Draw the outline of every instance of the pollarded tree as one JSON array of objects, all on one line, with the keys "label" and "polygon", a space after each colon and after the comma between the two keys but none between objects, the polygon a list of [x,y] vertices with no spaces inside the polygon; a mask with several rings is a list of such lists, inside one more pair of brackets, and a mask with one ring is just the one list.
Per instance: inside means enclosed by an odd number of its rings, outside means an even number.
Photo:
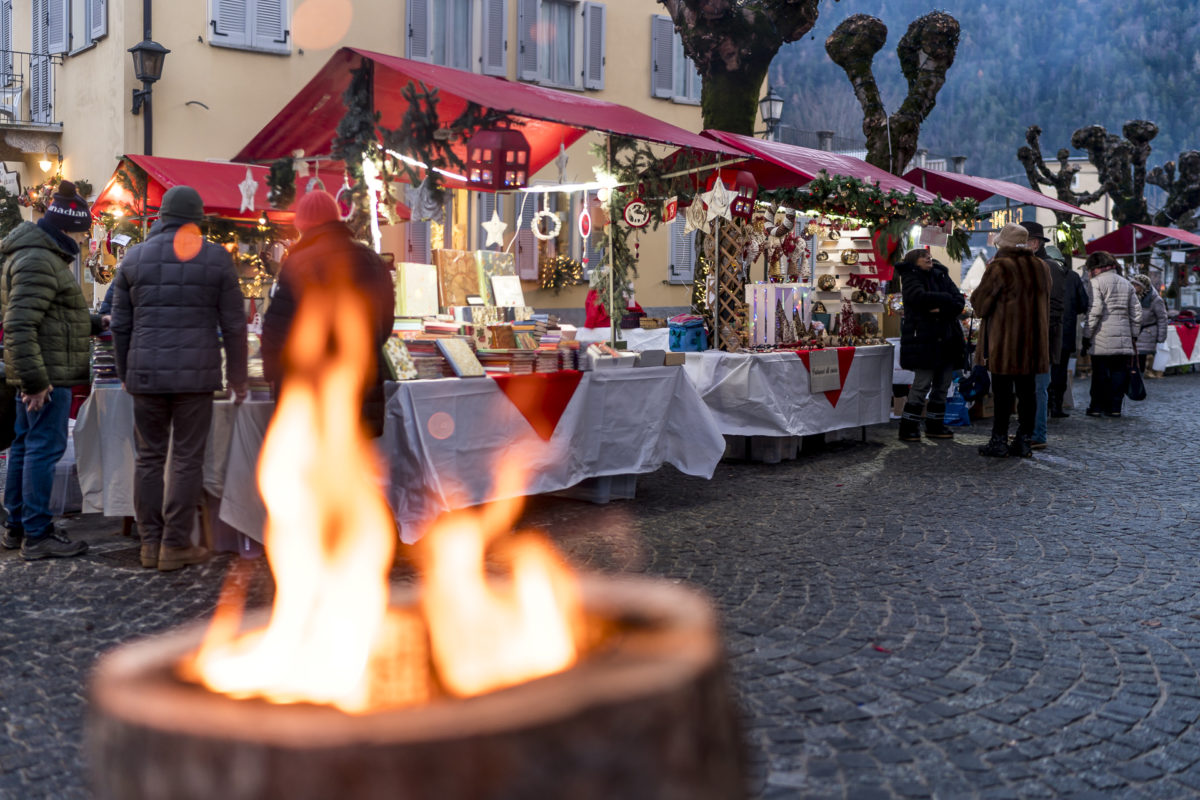
[{"label": "pollarded tree", "polygon": [[887,27],[880,19],[863,14],[855,14],[841,23],[826,40],[825,47],[830,58],[846,72],[863,112],[863,131],[867,141],[867,161],[894,174],[900,175],[916,153],[921,125],[935,106],[937,95],[945,82],[947,72],[954,62],[960,31],[957,19],[943,12],[934,11],[912,22],[897,47],[900,65],[908,86],[908,93],[900,108],[889,116],[884,106],[872,68],[874,56],[886,43]]},{"label": "pollarded tree", "polygon": [[665,6],[681,37],[685,54],[693,61],[702,78],[701,103],[704,127],[753,136],[760,91],[773,58],[782,45],[798,40],[810,31],[817,21],[819,0],[658,0]]}]

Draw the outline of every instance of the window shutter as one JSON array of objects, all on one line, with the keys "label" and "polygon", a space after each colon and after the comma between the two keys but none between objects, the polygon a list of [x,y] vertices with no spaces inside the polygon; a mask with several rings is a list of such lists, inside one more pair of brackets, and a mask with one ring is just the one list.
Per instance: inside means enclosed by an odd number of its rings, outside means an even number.
[{"label": "window shutter", "polygon": [[693,283],[695,264],[695,231],[684,233],[685,221],[681,216],[671,223],[670,232],[670,260],[668,282],[674,284]]},{"label": "window shutter", "polygon": [[50,60],[47,54],[48,28],[47,23],[47,7],[49,0],[32,0],[32,47],[34,55],[30,57],[30,105],[31,121],[39,123],[51,123],[50,96]]},{"label": "window shutter", "polygon": [[211,0],[210,41],[215,44],[235,46],[245,46],[249,44],[249,21],[247,0]]},{"label": "window shutter", "polygon": [[406,53],[407,57],[415,61],[432,62],[432,48],[430,0],[408,0],[406,5],[407,11],[407,38]]},{"label": "window shutter", "polygon": [[584,88],[589,89],[603,89],[605,76],[605,43],[606,5],[588,2],[584,4]]},{"label": "window shutter", "polygon": [[538,240],[533,234],[531,225],[538,206],[537,196],[525,193],[518,217],[514,246],[517,274],[523,280],[538,280]]},{"label": "window shutter", "polygon": [[0,0],[0,50],[4,51],[0,56],[0,86],[10,86],[13,82],[12,25],[12,0]]},{"label": "window shutter", "polygon": [[281,52],[290,52],[290,33],[287,15],[287,0],[254,0],[254,21],[251,45],[257,49]]},{"label": "window shutter", "polygon": [[481,61],[483,74],[503,77],[507,77],[507,30],[508,8],[507,0],[482,0],[482,52]]},{"label": "window shutter", "polygon": [[[88,0],[90,38],[94,40],[104,37],[107,33],[107,0]],[[5,49],[9,49],[6,45]]]},{"label": "window shutter", "polygon": [[520,80],[537,80],[539,76],[538,61],[538,14],[541,0],[517,0],[518,6],[518,64],[517,75]]},{"label": "window shutter", "polygon": [[[586,245],[582,248],[588,260],[585,276],[590,276],[592,271],[607,266],[607,259],[606,254],[602,254],[601,246],[602,236],[602,227],[596,224],[595,216],[593,216],[591,233],[586,241]],[[588,191],[585,198],[585,202],[592,203],[596,197],[596,191]]]},{"label": "window shutter", "polygon": [[702,78],[691,59],[687,59],[688,68],[689,82],[687,98],[691,101],[698,103],[701,101],[702,91]]},{"label": "window shutter", "polygon": [[674,48],[674,24],[669,16],[652,15],[652,62],[651,89],[652,96],[670,98],[674,93],[674,68],[673,64]]},{"label": "window shutter", "polygon": [[431,263],[431,227],[429,221],[409,221],[407,225],[407,261],[425,264]]},{"label": "window shutter", "polygon": [[68,21],[69,17],[69,0],[48,0],[47,7],[47,52],[51,54],[65,53],[70,49]]}]

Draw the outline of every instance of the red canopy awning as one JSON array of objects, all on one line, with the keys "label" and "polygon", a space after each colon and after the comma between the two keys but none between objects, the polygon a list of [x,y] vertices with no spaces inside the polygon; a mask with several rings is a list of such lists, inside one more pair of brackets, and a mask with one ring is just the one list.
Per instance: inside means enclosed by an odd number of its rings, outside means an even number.
[{"label": "red canopy awning", "polygon": [[1085,251],[1089,254],[1099,251],[1105,251],[1115,255],[1127,255],[1146,250],[1154,244],[1164,239],[1171,238],[1196,246],[1200,246],[1200,235],[1179,229],[1138,224],[1132,224],[1121,227],[1110,233],[1095,239],[1085,245]]},{"label": "red canopy awning", "polygon": [[915,168],[904,174],[904,178],[927,189],[938,193],[947,199],[971,198],[982,202],[994,196],[1005,198],[1021,205],[1029,205],[1050,210],[1100,219],[1105,217],[1056,199],[1024,186],[1000,180],[922,168]]},{"label": "red canopy awning", "polygon": [[749,136],[714,130],[704,130],[705,135],[761,160],[772,168],[765,170],[763,164],[753,163],[743,168],[753,172],[761,188],[768,189],[801,185],[814,179],[821,171],[855,178],[876,184],[883,190],[893,189],[902,193],[912,192],[925,202],[934,201],[934,193],[853,156],[759,139]]},{"label": "red canopy awning", "polygon": [[591,129],[710,152],[741,155],[713,141],[630,108],[578,93],[566,92],[353,48],[340,48],[306,86],[234,157],[240,161],[265,161],[302,151],[306,157],[329,156],[336,128],[346,111],[341,98],[351,79],[351,72],[365,59],[374,63],[373,86],[374,109],[380,113],[380,126],[396,129],[409,105],[401,91],[416,81],[438,91],[437,114],[443,124],[458,118],[469,102],[508,114],[522,124],[521,130],[530,144],[532,173],[552,162],[562,146],[569,146]]},{"label": "red canopy awning", "polygon": [[[268,167],[243,163],[192,160],[139,155],[125,155],[129,159],[148,173],[147,207],[155,217],[166,189],[179,185],[191,186],[199,192],[207,214],[228,219],[257,220],[264,211],[270,220],[279,223],[291,222],[291,210],[278,210],[271,207],[267,198],[268,187],[267,183]],[[135,207],[140,203],[117,180],[116,172],[92,204],[93,214],[98,214],[118,206]],[[253,210],[243,210],[242,193],[239,185],[246,179],[247,169],[258,186],[254,195]],[[408,208],[397,203],[397,212],[404,220],[409,218]],[[305,186],[297,186],[298,195],[303,193]],[[306,179],[301,177],[297,182],[303,184]]]}]

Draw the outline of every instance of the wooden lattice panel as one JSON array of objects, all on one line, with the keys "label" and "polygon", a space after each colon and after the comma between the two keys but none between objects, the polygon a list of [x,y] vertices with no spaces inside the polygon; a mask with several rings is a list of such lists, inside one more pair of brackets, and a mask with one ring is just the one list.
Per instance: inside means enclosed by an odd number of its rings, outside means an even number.
[{"label": "wooden lattice panel", "polygon": [[[748,222],[721,220],[719,236],[705,236],[705,253],[715,272],[717,282],[715,307],[714,348],[728,351],[736,351],[746,346],[746,332],[747,308],[744,297],[744,278],[742,272],[741,258],[748,236],[753,232]],[[719,237],[720,259],[715,257],[715,245]]]}]

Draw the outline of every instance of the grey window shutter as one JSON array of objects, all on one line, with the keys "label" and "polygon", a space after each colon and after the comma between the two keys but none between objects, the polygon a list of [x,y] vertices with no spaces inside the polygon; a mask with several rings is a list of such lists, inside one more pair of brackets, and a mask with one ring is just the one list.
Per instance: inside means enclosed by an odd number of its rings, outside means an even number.
[{"label": "grey window shutter", "polygon": [[538,207],[538,198],[531,194],[525,194],[523,200],[523,207],[521,206],[522,200],[517,200],[520,211],[517,221],[516,241],[513,245],[514,249],[517,273],[522,280],[538,280],[538,240],[533,234],[531,226],[533,219]]},{"label": "grey window shutter", "polygon": [[[603,236],[602,228],[598,225],[593,215],[591,231],[583,250],[588,260],[585,274],[590,276],[591,271],[607,266],[607,254],[602,254],[601,243]],[[591,203],[596,197],[596,191],[587,191],[585,202]]]},{"label": "grey window shutter", "polygon": [[670,261],[668,279],[669,283],[677,284],[693,282],[695,265],[695,231],[684,233],[685,221],[681,216],[671,223],[670,232],[670,250],[669,257]]},{"label": "grey window shutter", "polygon": [[652,15],[652,55],[651,93],[653,97],[671,98],[674,94],[674,24],[670,17],[662,15]]},{"label": "grey window shutter", "polygon": [[430,9],[430,0],[408,0],[406,6],[407,18],[406,22],[407,30],[406,56],[414,61],[428,62],[432,61],[431,18]]},{"label": "grey window shutter", "polygon": [[689,100],[699,103],[701,101],[702,87],[702,78],[691,59],[688,59],[688,67],[689,83],[687,96]]},{"label": "grey window shutter", "polygon": [[249,17],[248,0],[211,0],[210,40],[212,44],[235,46],[246,46],[250,43],[249,30]]},{"label": "grey window shutter", "polygon": [[69,0],[48,0],[47,7],[47,52],[51,54],[65,53],[70,49],[68,21],[69,17]]},{"label": "grey window shutter", "polygon": [[507,0],[482,0],[482,50],[481,61],[483,74],[503,77],[507,77],[507,35],[508,5]]},{"label": "grey window shutter", "polygon": [[540,0],[517,0],[518,6],[518,65],[517,74],[519,79],[532,81],[538,79],[539,75],[537,32],[538,34],[538,13],[540,5]]},{"label": "grey window shutter", "polygon": [[89,27],[90,39],[95,40],[104,37],[107,33],[107,0],[88,0],[89,20]]},{"label": "grey window shutter", "polygon": [[32,13],[32,23],[31,27],[33,55],[30,60],[30,110],[32,122],[47,123],[52,122],[50,105],[51,85],[50,61],[47,49],[48,42],[47,7],[49,0],[33,0],[31,9]]},{"label": "grey window shutter", "polygon": [[407,225],[407,252],[406,261],[427,264],[431,263],[431,227],[428,221],[417,222],[411,220]]},{"label": "grey window shutter", "polygon": [[4,51],[0,56],[0,85],[8,87],[13,84],[12,25],[12,0],[0,0],[0,50]]},{"label": "grey window shutter", "polygon": [[287,0],[254,0],[254,21],[251,44],[256,49],[283,52],[290,52],[290,28],[287,16]]},{"label": "grey window shutter", "polygon": [[589,2],[584,4],[584,88],[589,89],[603,89],[605,80],[605,47],[606,5]]}]

